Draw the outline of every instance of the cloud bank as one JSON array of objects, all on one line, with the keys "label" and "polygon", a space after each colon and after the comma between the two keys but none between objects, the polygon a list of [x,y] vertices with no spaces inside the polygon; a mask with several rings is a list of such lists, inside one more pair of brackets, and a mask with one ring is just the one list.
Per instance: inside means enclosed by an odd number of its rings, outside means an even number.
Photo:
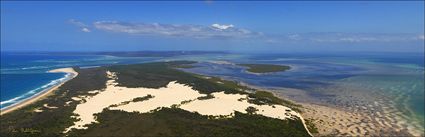
[{"label": "cloud bank", "polygon": [[72,19],[68,21],[79,28],[83,32],[91,32],[91,30],[136,35],[146,36],[173,37],[180,37],[202,39],[244,39],[255,40],[261,42],[272,43],[276,44],[289,43],[293,44],[298,43],[315,43],[319,44],[328,43],[382,43],[405,42],[424,42],[424,34],[402,33],[394,33],[390,34],[386,33],[346,33],[330,32],[308,33],[276,34],[272,35],[264,34],[262,32],[258,32],[242,28],[239,28],[232,24],[221,24],[215,23],[207,26],[203,25],[183,24],[169,24],[155,23],[133,22],[107,21],[96,21],[90,26],[76,20]]},{"label": "cloud bank", "polygon": [[300,42],[325,43],[360,43],[383,42],[401,42],[424,41],[424,34],[404,33],[344,33],[328,32],[326,33],[306,33],[292,34],[288,34],[280,36],[276,36],[270,37],[271,41],[278,42]]},{"label": "cloud bank", "polygon": [[234,25],[228,25],[212,24],[211,26],[193,25],[166,24],[154,23],[135,23],[112,21],[98,21],[93,23],[93,27],[99,30],[112,32],[134,34],[152,36],[161,36],[180,37],[203,38],[244,38],[257,37],[261,36],[261,33],[251,31],[246,29],[238,28],[234,27]]}]

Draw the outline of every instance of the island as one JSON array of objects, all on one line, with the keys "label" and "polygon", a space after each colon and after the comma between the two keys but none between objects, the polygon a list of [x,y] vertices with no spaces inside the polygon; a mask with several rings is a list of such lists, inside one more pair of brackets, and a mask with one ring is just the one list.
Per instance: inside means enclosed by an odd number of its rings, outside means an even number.
[{"label": "island", "polygon": [[39,51],[37,52],[19,52],[19,54],[33,54],[33,53],[49,55],[60,55],[64,56],[65,55],[69,56],[82,55],[80,56],[87,55],[91,55],[89,56],[96,55],[108,56],[121,57],[175,57],[179,56],[196,55],[204,55],[208,54],[213,55],[218,54],[216,55],[229,54],[228,52],[218,51],[124,51],[104,52],[59,52],[61,51],[51,52]]},{"label": "island", "polygon": [[120,65],[81,69],[74,68],[78,75],[56,89],[49,95],[35,102],[0,116],[0,132],[1,136],[311,136],[310,130],[316,128],[310,122],[306,122],[300,114],[301,106],[290,101],[279,98],[268,92],[241,85],[234,81],[224,80],[220,78],[190,73],[182,71],[178,67],[197,63],[192,61],[174,61],[170,62],[158,62],[128,65]]},{"label": "island", "polygon": [[289,66],[282,65],[268,64],[236,64],[240,66],[248,67],[246,71],[247,71],[251,73],[268,73],[275,72],[286,71],[292,68]]}]

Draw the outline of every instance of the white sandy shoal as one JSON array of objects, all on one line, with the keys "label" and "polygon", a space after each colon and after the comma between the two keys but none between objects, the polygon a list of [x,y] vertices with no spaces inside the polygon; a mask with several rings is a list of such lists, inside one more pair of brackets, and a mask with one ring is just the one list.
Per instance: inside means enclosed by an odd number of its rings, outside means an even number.
[{"label": "white sandy shoal", "polygon": [[[206,94],[202,94],[188,86],[174,82],[170,82],[166,87],[157,89],[145,88],[135,88],[119,87],[115,81],[116,77],[114,74],[108,71],[107,73],[110,80],[107,81],[107,88],[95,95],[90,97],[82,97],[87,101],[77,105],[74,113],[79,115],[76,118],[81,120],[73,123],[75,124],[64,131],[67,132],[73,128],[80,129],[86,129],[85,125],[89,124],[93,122],[97,122],[94,114],[102,112],[105,107],[111,110],[121,110],[129,112],[134,112],[147,113],[160,107],[170,107],[173,105],[180,105],[180,108],[192,112],[197,112],[203,115],[212,115],[216,116],[221,115],[232,115],[236,111],[246,113],[246,108],[250,106],[258,109],[257,113],[269,117],[284,119],[289,118],[293,115],[302,119],[300,115],[287,107],[279,105],[274,105],[274,107],[267,105],[257,105],[248,103],[246,100],[238,101],[241,98],[247,98],[247,95],[233,94],[226,94],[223,92],[212,93],[215,98],[203,100],[197,100],[198,97],[206,96]],[[111,105],[133,100],[134,98],[147,96],[148,94],[154,97],[140,102],[131,102],[125,105],[121,105],[114,107],[110,107]],[[191,101],[182,105],[182,101]]]},{"label": "white sandy shoal", "polygon": [[210,63],[218,64],[225,65],[236,65],[234,63],[227,61],[220,60],[222,61],[219,60],[217,61],[210,61]]},{"label": "white sandy shoal", "polygon": [[54,73],[70,73],[76,76],[78,73],[72,68],[61,68],[57,69],[54,69],[47,72]]}]

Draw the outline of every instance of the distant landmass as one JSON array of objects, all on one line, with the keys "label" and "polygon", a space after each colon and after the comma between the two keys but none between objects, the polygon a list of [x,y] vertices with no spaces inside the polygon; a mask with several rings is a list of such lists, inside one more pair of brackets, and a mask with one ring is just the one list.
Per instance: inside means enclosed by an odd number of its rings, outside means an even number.
[{"label": "distant landmass", "polygon": [[268,73],[275,72],[286,71],[292,68],[289,66],[282,65],[266,64],[239,64],[237,65],[248,67],[247,71],[253,73]]},{"label": "distant landmass", "polygon": [[68,52],[70,51],[64,52],[49,52],[51,51],[27,52],[24,51],[20,52],[6,52],[4,53],[23,54],[35,54],[56,55],[69,55],[73,56],[80,55],[106,55],[120,57],[170,57],[174,56],[191,55],[215,54],[227,54],[227,52],[221,51],[123,51],[103,52]]}]

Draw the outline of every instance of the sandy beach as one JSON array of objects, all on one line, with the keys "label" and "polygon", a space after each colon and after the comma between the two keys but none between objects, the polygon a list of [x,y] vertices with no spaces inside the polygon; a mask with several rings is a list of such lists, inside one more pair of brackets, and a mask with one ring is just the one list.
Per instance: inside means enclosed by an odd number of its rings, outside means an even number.
[{"label": "sandy beach", "polygon": [[13,105],[8,107],[1,110],[0,115],[2,115],[13,111],[28,105],[41,99],[49,95],[50,94],[63,84],[69,80],[77,76],[79,74],[72,68],[59,68],[61,69],[56,69],[48,71],[50,73],[67,73],[70,75],[63,81],[62,81],[58,84],[42,91],[39,93],[27,99]]},{"label": "sandy beach", "polygon": [[[320,103],[318,104],[310,102],[295,102],[302,105],[303,107],[301,115],[306,119],[315,124],[319,132],[316,136],[371,136],[423,136],[423,131],[419,130],[419,127],[413,127],[414,123],[407,124],[407,122],[402,116],[399,111],[394,108],[391,104],[385,103],[381,99],[377,99],[372,103],[358,104],[354,101],[347,104],[355,104],[358,106],[352,107],[341,105],[336,105]],[[303,95],[296,95],[292,97],[304,99]],[[283,96],[281,92],[277,94],[284,98],[288,98],[288,96]],[[341,97],[333,97],[337,99]],[[347,103],[339,103],[343,105]]]}]

